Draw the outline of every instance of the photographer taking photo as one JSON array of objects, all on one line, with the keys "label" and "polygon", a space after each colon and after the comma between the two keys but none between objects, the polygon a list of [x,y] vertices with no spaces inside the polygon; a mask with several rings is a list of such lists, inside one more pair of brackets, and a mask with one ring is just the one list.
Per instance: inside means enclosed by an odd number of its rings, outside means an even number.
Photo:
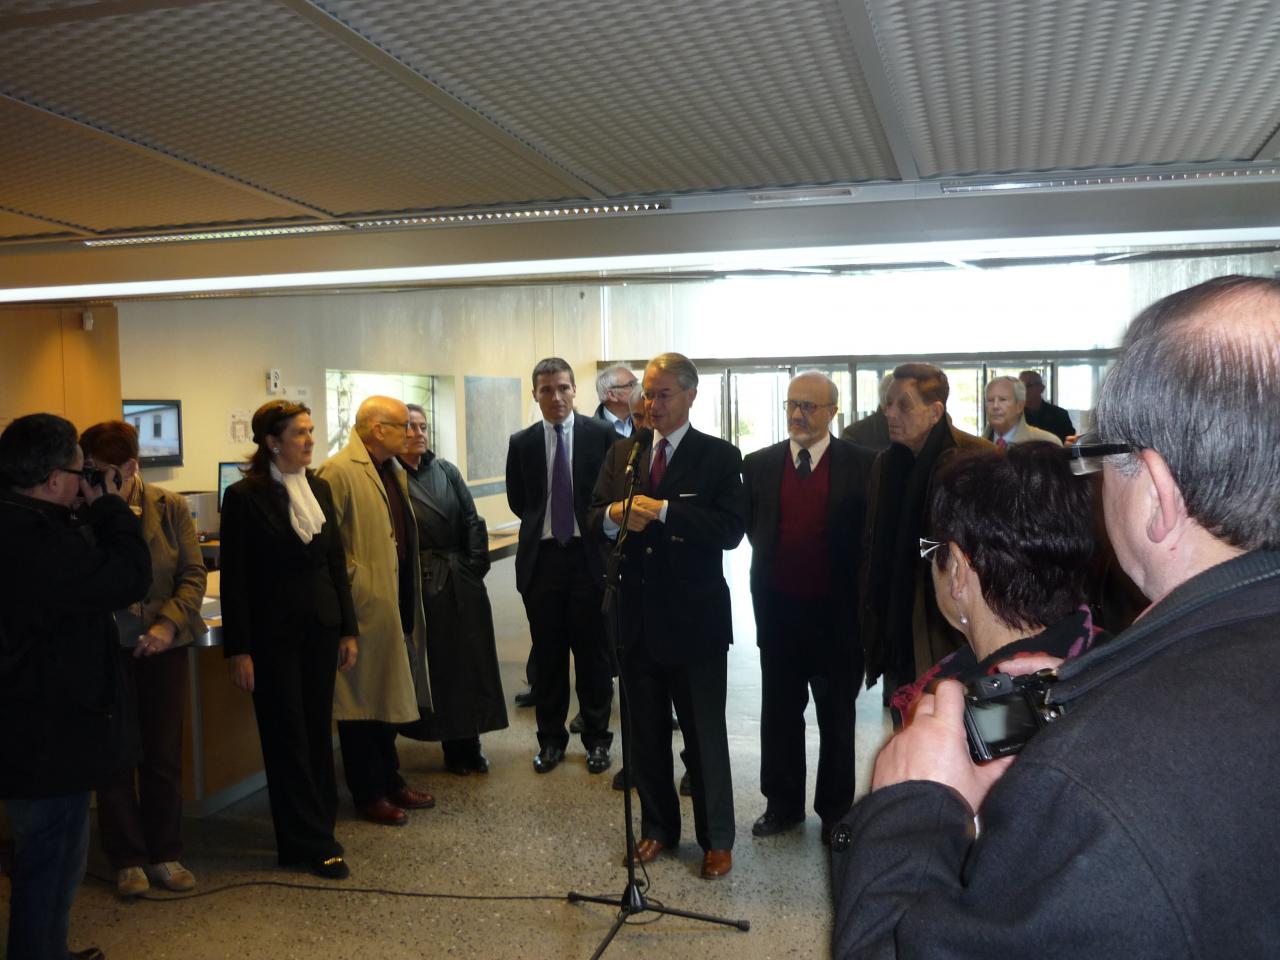
[{"label": "photographer taking photo", "polygon": [[85,470],[74,424],[53,414],[33,414],[13,420],[0,435],[0,596],[0,778],[0,788],[14,832],[7,957],[11,960],[42,960],[66,957],[102,957],[96,948],[69,955],[67,940],[70,907],[87,862],[89,792],[136,758],[136,729],[125,699],[117,652],[118,636],[111,612],[140,599],[151,583],[151,559],[137,519],[117,494],[119,478]]}]

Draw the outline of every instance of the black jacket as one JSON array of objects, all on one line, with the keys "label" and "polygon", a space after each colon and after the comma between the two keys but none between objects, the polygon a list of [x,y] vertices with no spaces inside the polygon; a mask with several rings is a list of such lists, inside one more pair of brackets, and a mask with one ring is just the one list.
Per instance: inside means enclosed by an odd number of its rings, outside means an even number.
[{"label": "black jacket", "polygon": [[[643,640],[654,661],[670,664],[688,663],[725,653],[732,642],[731,596],[723,574],[723,552],[739,545],[745,532],[746,498],[741,477],[741,455],[735,446],[690,428],[679,444],[658,487],[650,491],[648,479],[652,448],[647,446],[637,458],[636,469],[642,478],[637,493],[669,501],[666,523],[655,521],[625,540],[620,568],[622,641],[626,645]],[[628,488],[625,466],[635,444],[651,444],[653,432],[646,430],[615,442],[602,469],[592,502],[590,529],[598,542],[604,542],[603,519],[610,504],[625,498]]]},{"label": "black jacket", "polygon": [[151,557],[138,520],[120,497],[102,496],[83,511],[83,524],[77,523],[67,508],[10,492],[0,492],[0,657],[0,798],[42,798],[93,789],[136,758],[136,733],[119,672],[119,639],[111,612],[142,599],[151,583]]},{"label": "black jacket", "polygon": [[1043,400],[1040,407],[1035,411],[1028,408],[1023,411],[1028,425],[1054,433],[1061,440],[1065,442],[1067,437],[1076,433],[1068,412],[1063,408]]},{"label": "black jacket", "polygon": [[840,958],[1161,958],[1273,957],[1280,940],[1280,832],[1277,828],[1280,725],[1272,666],[1280,630],[1280,552],[1257,552],[1222,563],[1191,579],[1154,605],[1128,631],[1065,666],[1055,693],[1067,701],[1066,715],[1037,734],[985,799],[977,840],[968,806],[949,789],[930,782],[909,782],[873,792],[833,832],[834,956]]},{"label": "black jacket", "polygon": [[[523,595],[529,587],[542,537],[548,494],[548,469],[543,420],[510,437],[506,469],[506,492],[510,509],[521,520],[516,557],[516,587]],[[586,539],[588,528],[587,516],[593,490],[603,462],[617,435],[611,427],[600,421],[575,412],[573,419],[572,456],[572,474],[575,516],[580,533]],[[588,549],[585,553],[591,577],[599,582],[603,574],[602,560],[598,550]]]},{"label": "black jacket", "polygon": [[[830,485],[824,543],[818,546],[826,551],[831,575],[832,600],[836,608],[839,636],[831,639],[850,646],[860,656],[858,587],[866,509],[865,493],[875,452],[832,436],[824,457],[830,457]],[[753,549],[750,576],[753,603],[757,625],[767,622],[764,606],[768,601],[778,530],[781,483],[790,451],[790,440],[786,440],[746,456],[743,462],[743,473],[749,508],[746,533]]]},{"label": "black jacket", "polygon": [[282,484],[271,480],[245,479],[233,484],[224,494],[220,528],[221,603],[223,620],[224,656],[263,654],[275,643],[301,643],[315,626],[337,631],[341,637],[359,634],[345,557],[328,482],[308,472],[306,477],[326,519],[322,529],[305,545],[289,523],[288,495]]}]

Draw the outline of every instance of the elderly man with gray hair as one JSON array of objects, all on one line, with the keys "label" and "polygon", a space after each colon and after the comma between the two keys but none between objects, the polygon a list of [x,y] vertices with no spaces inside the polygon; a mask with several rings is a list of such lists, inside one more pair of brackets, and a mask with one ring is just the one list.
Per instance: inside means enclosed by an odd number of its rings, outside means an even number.
[{"label": "elderly man with gray hair", "polygon": [[[1039,676],[1042,689],[1019,715],[1034,731],[1018,754],[979,765],[966,748],[965,689],[950,680],[922,699],[910,724],[889,743],[877,759],[872,788],[833,836],[834,956],[959,958],[1004,956],[1152,958],[1273,956],[1280,939],[1280,860],[1276,826],[1276,784],[1280,782],[1280,718],[1272,670],[1280,625],[1280,281],[1230,275],[1166,297],[1139,315],[1125,337],[1123,353],[1103,385],[1098,407],[1099,440],[1064,449],[1082,467],[1101,467],[1104,518],[1120,564],[1153,603],[1132,627],[1092,651]],[[1200,429],[1211,410],[1213,429]]]},{"label": "elderly man with gray hair", "polygon": [[626,365],[617,364],[601,370],[596,379],[596,388],[600,403],[592,416],[609,424],[620,438],[630,437],[635,428],[631,416],[631,395],[638,385],[638,379]]},{"label": "elderly man with gray hair", "polygon": [[1027,393],[1026,386],[1019,379],[1009,376],[1000,376],[989,380],[985,390],[985,410],[987,418],[987,426],[984,436],[1002,450],[1011,444],[1032,441],[1042,441],[1061,446],[1063,442],[1053,433],[1028,425],[1024,415]]}]

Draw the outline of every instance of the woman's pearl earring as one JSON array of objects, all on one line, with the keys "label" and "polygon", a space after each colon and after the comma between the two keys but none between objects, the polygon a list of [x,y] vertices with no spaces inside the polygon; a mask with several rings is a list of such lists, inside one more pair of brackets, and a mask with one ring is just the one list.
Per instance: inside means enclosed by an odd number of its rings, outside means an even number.
[{"label": "woman's pearl earring", "polygon": [[961,614],[959,619],[962,626],[967,626],[969,622],[968,618],[963,614]]}]

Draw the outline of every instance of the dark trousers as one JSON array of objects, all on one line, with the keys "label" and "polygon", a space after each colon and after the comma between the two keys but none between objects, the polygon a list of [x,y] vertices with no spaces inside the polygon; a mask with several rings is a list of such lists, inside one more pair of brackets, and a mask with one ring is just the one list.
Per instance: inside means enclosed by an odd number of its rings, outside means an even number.
[{"label": "dark trousers", "polygon": [[255,685],[253,699],[260,736],[279,862],[289,864],[327,858],[342,853],[334,835],[337,811],[337,793],[331,732],[332,706],[337,660],[337,632],[316,628],[296,643],[282,643],[254,655]]},{"label": "dark trousers", "polygon": [[601,612],[602,590],[589,573],[583,540],[576,538],[563,547],[551,539],[541,542],[530,585],[523,597],[530,626],[536,670],[538,744],[565,747],[570,739],[565,724],[570,700],[569,681],[569,654],[573,655],[577,693],[584,724],[582,742],[589,749],[595,745],[610,746],[613,734],[608,729],[612,703],[612,683]]},{"label": "dark trousers", "polygon": [[481,745],[479,736],[447,740],[442,741],[442,750],[446,761],[459,762],[465,762],[477,760],[481,754]]},{"label": "dark trousers", "polygon": [[803,816],[806,806],[805,712],[812,689],[820,737],[814,809],[825,823],[839,820],[852,806],[855,784],[854,728],[856,698],[861,678],[861,652],[852,650],[857,638],[838,636],[830,600],[800,600],[773,593],[766,604],[765,623],[758,626],[762,677],[761,731],[761,788],[769,809],[784,817]]},{"label": "dark trousers", "polygon": [[399,759],[395,742],[397,734],[396,725],[379,721],[339,721],[337,725],[347,785],[357,806],[362,806],[391,795],[406,784],[399,774]]},{"label": "dark trousers", "polygon": [[61,960],[69,955],[67,941],[70,908],[86,868],[89,834],[88,810],[90,794],[86,791],[59,797],[5,801],[14,836],[14,849],[10,891],[9,927],[7,941],[7,960]]},{"label": "dark trousers", "polygon": [[132,648],[120,651],[135,699],[143,756],[137,768],[128,768],[96,792],[100,838],[105,854],[114,869],[179,860],[182,854],[181,828],[182,810],[182,733],[188,682],[188,650],[181,648],[148,657],[134,657]]},{"label": "dark trousers", "polygon": [[665,665],[653,660],[642,640],[631,645],[624,654],[622,682],[625,686],[630,718],[628,733],[631,739],[629,764],[641,805],[641,836],[672,845],[678,843],[681,830],[681,813],[674,778],[670,710],[673,703],[685,740],[684,762],[690,775],[696,840],[702,849],[732,849],[735,837],[733,795],[725,716],[727,681],[727,654],[722,653],[689,664]]}]

